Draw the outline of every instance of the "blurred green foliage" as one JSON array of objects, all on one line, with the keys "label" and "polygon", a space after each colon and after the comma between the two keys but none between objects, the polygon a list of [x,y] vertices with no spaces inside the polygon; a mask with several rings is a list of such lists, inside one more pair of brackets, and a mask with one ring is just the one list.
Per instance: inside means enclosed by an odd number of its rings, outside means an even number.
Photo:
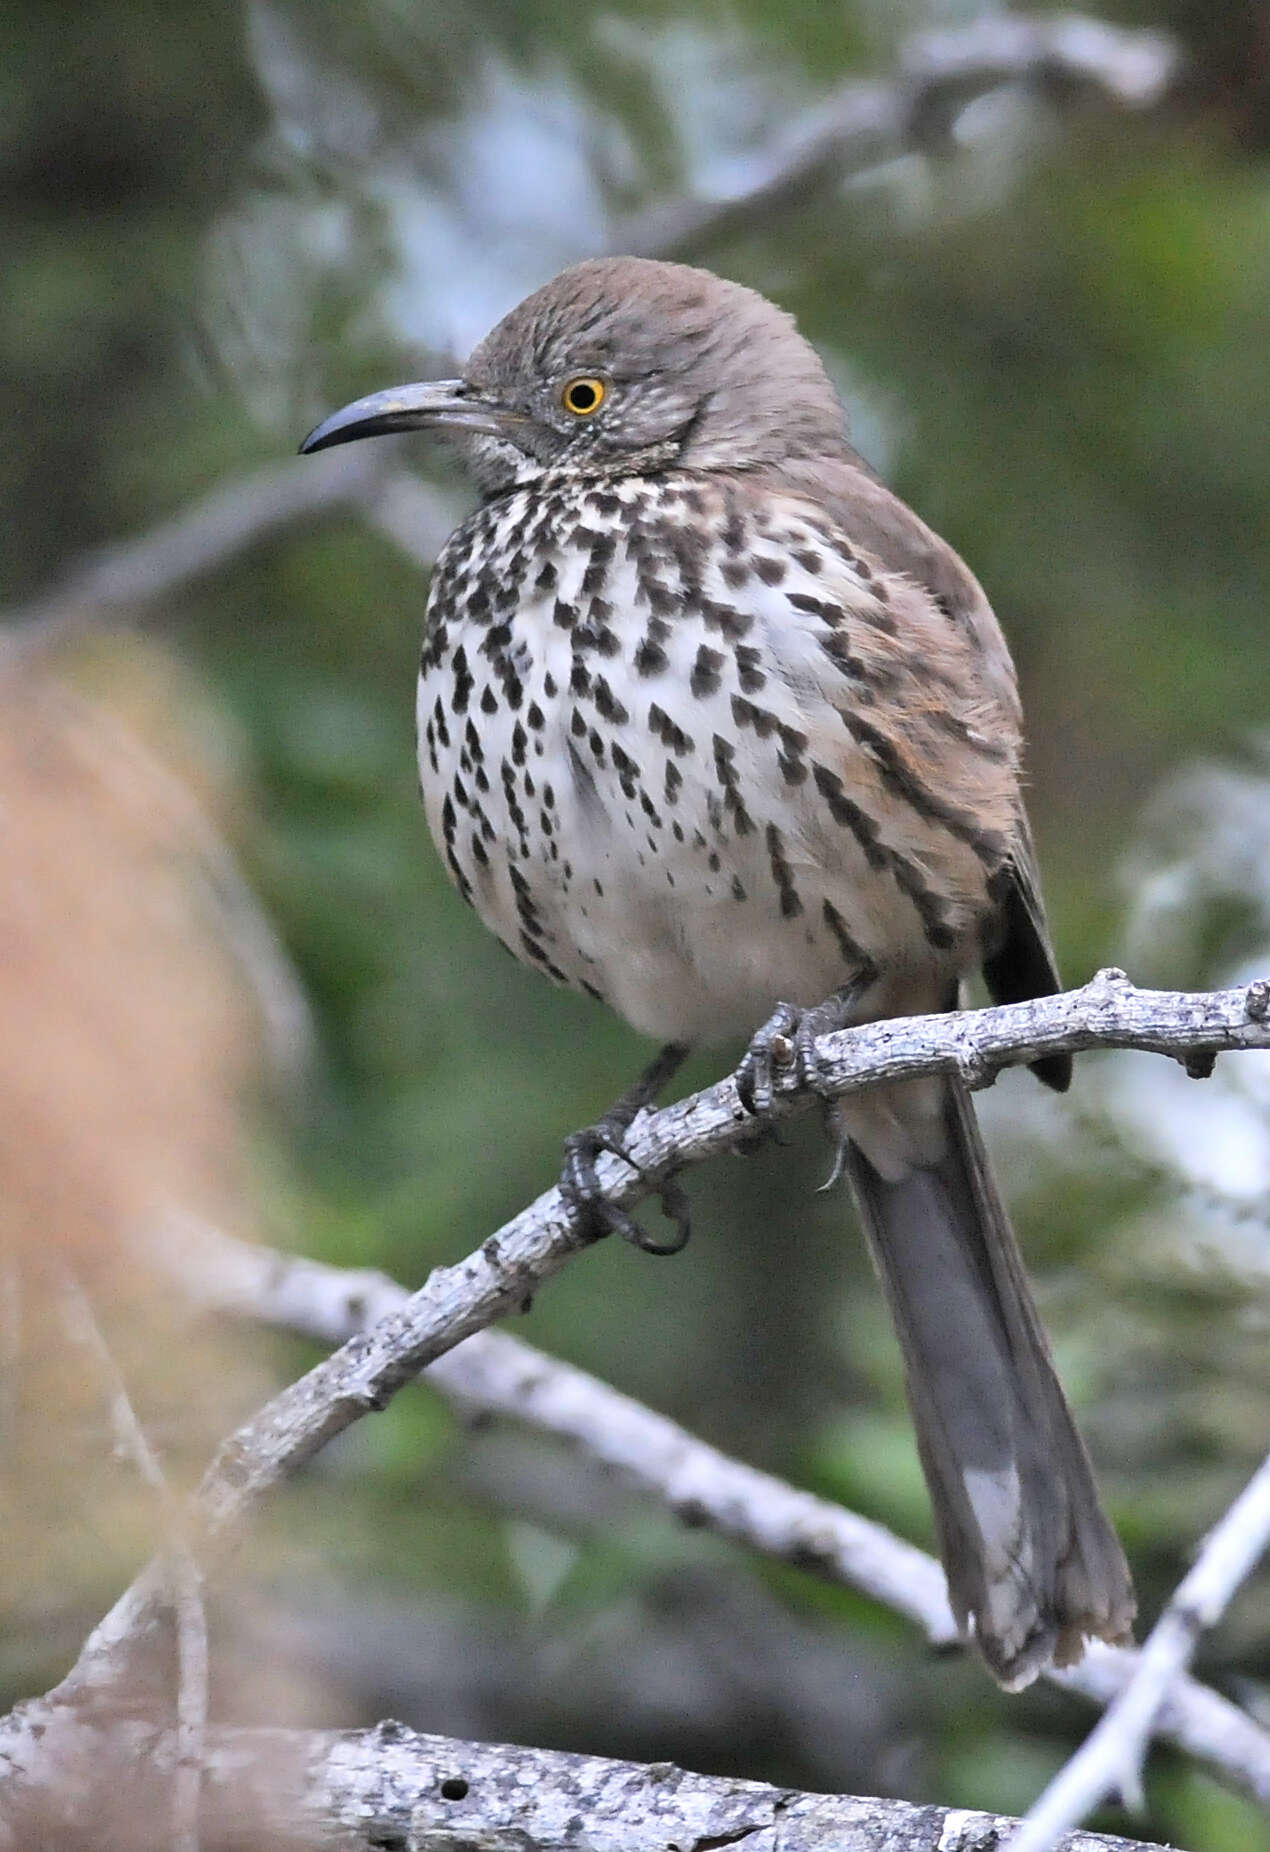
[{"label": "blurred green foliage", "polygon": [[[0,553],[13,602],[49,585],[83,549],[148,527],[223,479],[288,451],[313,416],[356,391],[406,376],[603,236],[605,214],[688,189],[761,145],[847,72],[887,69],[907,30],[969,17],[969,6],[766,0],[690,8],[684,0],[279,0],[49,5],[12,0],[13,44],[1,70]],[[699,259],[779,296],[829,355],[898,488],[970,558],[1007,624],[1030,709],[1034,811],[1061,953],[1073,979],[1116,955],[1121,901],[1113,873],[1155,782],[1194,755],[1235,755],[1270,708],[1270,64],[1258,6],[1139,0],[1116,14],[1183,34],[1189,74],[1173,104],[1142,119],[1059,98],[982,143],[845,190],[829,187]],[[300,1098],[275,1108],[261,1137],[260,1183],[275,1238],[412,1281],[469,1249],[553,1178],[561,1135],[617,1094],[646,1053],[620,1024],[512,964],[455,899],[426,840],[415,789],[411,694],[424,587],[415,565],[345,516],[251,549],[146,624],[203,682],[196,724],[238,780],[237,847],[294,960],[316,1013],[320,1050]],[[465,1603],[537,1634],[566,1670],[610,1609],[633,1605],[654,1629],[678,1577],[732,1578],[776,1601],[792,1627],[829,1629],[842,1654],[844,1719],[870,1708],[875,1734],[718,1736],[648,1732],[549,1695],[492,1713],[520,1735],[966,1804],[1023,1808],[1088,1719],[1051,1691],[1006,1700],[965,1660],[936,1661],[862,1599],[762,1566],[599,1495],[592,1519],[552,1506],[546,1448],[519,1449],[544,1509],[520,1509],[478,1473],[484,1443],[423,1396],[403,1399],[282,1495],[249,1574],[322,1572],[353,1588]],[[811,1193],[826,1154],[806,1127],[791,1147],[693,1174],[697,1237],[683,1258],[662,1264],[610,1245],[584,1258],[543,1294],[522,1329],[720,1442],[929,1541],[929,1523],[888,1329],[840,1200]],[[1032,1101],[1026,1078],[1009,1078],[993,1119],[1048,1318],[1138,1573],[1147,1619],[1266,1440],[1264,1312],[1239,1285],[1183,1272],[1165,1236],[1189,1212],[1161,1177]],[[1270,1845],[1263,1820],[1205,1776],[1160,1752],[1143,1831],[1214,1852]],[[1202,1651],[1205,1673],[1266,1705],[1270,1607],[1259,1583]],[[1192,965],[1156,974],[1180,983],[1216,980],[1225,927],[1191,935]],[[52,1641],[32,1643],[18,1679],[36,1688]],[[471,1718],[424,1705],[411,1721],[460,1730]]]}]

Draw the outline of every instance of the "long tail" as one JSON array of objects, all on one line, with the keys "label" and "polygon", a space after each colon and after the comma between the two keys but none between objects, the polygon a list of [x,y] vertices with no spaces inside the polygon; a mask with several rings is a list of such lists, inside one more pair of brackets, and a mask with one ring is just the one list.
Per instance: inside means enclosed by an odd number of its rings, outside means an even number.
[{"label": "long tail", "polygon": [[1012,1690],[1024,1686],[1050,1663],[1069,1664],[1080,1658],[1085,1635],[1120,1643],[1129,1638],[1136,1605],[1124,1555],[1099,1502],[1090,1463],[1058,1381],[1015,1238],[993,1182],[968,1093],[959,1081],[946,1082],[941,1107],[946,1130],[942,1155],[896,1182],[885,1180],[856,1144],[847,1145],[846,1166],[903,1351],[908,1393],[954,1610],[998,1680]]}]

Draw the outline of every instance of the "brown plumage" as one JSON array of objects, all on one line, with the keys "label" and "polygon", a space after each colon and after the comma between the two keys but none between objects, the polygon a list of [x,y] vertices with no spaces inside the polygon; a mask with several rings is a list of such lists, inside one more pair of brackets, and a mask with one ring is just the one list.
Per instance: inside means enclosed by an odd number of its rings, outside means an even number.
[{"label": "brown plumage", "polygon": [[[872,476],[849,445],[841,409],[819,360],[787,315],[751,291],[686,266],[612,258],[574,266],[520,305],[476,349],[462,379],[377,393],[325,421],[306,447],[429,424],[456,434],[484,498],[446,545],[431,587],[419,689],[420,766],[428,820],[458,889],[520,958],[610,1004],[669,1049],[754,1032],[746,1087],[761,1100],[781,1030],[807,1049],[813,1028],[954,1006],[962,979],[978,964],[1001,1000],[1047,993],[1058,985],[1020,790],[1021,716],[1010,655],[983,591],[956,554]],[[1130,1580],[1057,1379],[964,1087],[950,1079],[867,1091],[836,1108],[845,1165],[896,1326],[954,1607],[997,1677],[1012,1687],[1079,1655],[1084,1637],[1127,1638],[1134,1609]],[[583,1212],[592,1150],[621,1133],[613,1117],[591,1143],[574,1141],[564,1181]],[[1043,1081],[1066,1087],[1070,1063],[1056,1056],[1036,1064]]]}]

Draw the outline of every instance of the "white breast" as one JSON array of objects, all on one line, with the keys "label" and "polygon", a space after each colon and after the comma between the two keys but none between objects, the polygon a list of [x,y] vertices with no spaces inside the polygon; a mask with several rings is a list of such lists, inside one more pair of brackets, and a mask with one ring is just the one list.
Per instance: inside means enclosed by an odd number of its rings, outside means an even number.
[{"label": "white breast", "polygon": [[[475,536],[462,530],[439,563],[428,610],[431,630],[444,625],[444,648],[426,647],[418,700],[421,778],[429,825],[459,888],[510,950],[558,980],[602,997],[639,1029],[662,1040],[709,1040],[751,1032],[777,1000],[814,1004],[870,962],[880,974],[932,964],[932,949],[913,904],[846,817],[857,800],[877,797],[878,770],[847,735],[832,698],[850,672],[825,652],[833,624],[825,609],[864,611],[872,595],[841,560],[825,561],[822,536],[787,516],[777,532],[728,527],[724,502],[706,510],[733,545],[693,552],[701,512],[674,500],[670,525],[661,482],[652,521],[649,484],[631,480],[595,493],[580,513],[574,499],[523,491],[478,516]],[[900,857],[922,874],[921,849],[909,843]],[[778,583],[755,567],[765,559],[782,562]]]}]

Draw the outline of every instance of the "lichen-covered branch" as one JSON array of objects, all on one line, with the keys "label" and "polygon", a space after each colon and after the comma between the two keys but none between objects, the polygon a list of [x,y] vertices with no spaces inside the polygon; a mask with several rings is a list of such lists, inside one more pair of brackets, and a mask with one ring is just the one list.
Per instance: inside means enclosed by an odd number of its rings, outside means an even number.
[{"label": "lichen-covered branch", "polygon": [[[239,1852],[245,1845],[277,1852],[558,1852],[566,1846],[592,1852],[704,1852],[741,1843],[760,1852],[989,1852],[1014,1823],[995,1815],[880,1799],[815,1794],[688,1772],[670,1763],[643,1764],[509,1745],[450,1740],[387,1723],[368,1731],[213,1730],[209,1735],[200,1825],[202,1852]],[[36,1845],[57,1846],[59,1852],[168,1852],[167,1830],[160,1801],[176,1753],[173,1735],[120,1719],[93,1721],[63,1712],[37,1741],[32,1733],[12,1747],[0,1796],[0,1852],[28,1852]],[[1076,1833],[1063,1841],[1064,1852],[1164,1852],[1117,1836]],[[55,1785],[45,1782],[50,1762],[58,1773]]]}]

